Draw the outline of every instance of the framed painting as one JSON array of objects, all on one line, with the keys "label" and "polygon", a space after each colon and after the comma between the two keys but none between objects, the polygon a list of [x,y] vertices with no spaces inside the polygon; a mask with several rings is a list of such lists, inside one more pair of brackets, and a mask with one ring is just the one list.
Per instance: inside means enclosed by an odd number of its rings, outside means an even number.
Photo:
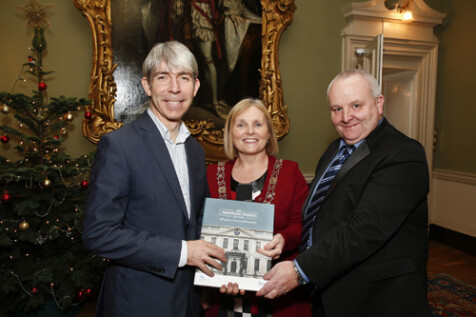
[{"label": "framed painting", "polygon": [[92,102],[83,121],[83,133],[90,141],[97,143],[102,135],[118,128],[137,117],[148,105],[148,99],[141,87],[141,65],[151,47],[158,42],[176,39],[188,46],[198,60],[201,86],[192,106],[184,118],[191,133],[204,147],[208,163],[225,159],[223,148],[223,127],[227,114],[233,105],[243,98],[250,97],[262,99],[271,115],[279,140],[288,133],[290,124],[283,96],[279,66],[278,50],[281,34],[292,21],[295,8],[294,0],[217,0],[201,1],[189,0],[73,0],[75,5],[89,21],[93,39],[93,61],[89,92]]}]

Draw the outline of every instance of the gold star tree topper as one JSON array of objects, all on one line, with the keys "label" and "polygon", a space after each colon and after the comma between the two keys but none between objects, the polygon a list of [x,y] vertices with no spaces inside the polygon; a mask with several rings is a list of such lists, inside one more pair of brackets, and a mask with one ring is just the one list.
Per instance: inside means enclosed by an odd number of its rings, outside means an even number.
[{"label": "gold star tree topper", "polygon": [[38,0],[30,0],[27,4],[23,6],[14,6],[19,10],[25,15],[27,23],[27,27],[31,26],[36,27],[42,28],[46,27],[50,25],[50,23],[47,17],[47,14],[50,7],[54,5],[50,4],[40,4]]}]

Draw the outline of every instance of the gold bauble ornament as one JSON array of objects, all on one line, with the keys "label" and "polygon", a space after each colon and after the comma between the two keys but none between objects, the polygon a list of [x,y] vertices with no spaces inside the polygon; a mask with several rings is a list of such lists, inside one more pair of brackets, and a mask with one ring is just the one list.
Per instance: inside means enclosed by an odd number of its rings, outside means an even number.
[{"label": "gold bauble ornament", "polygon": [[19,225],[19,229],[23,231],[28,230],[30,225],[28,222],[24,221],[22,221]]},{"label": "gold bauble ornament", "polygon": [[42,183],[43,187],[50,187],[52,183],[51,180],[50,180],[46,177],[43,181]]},{"label": "gold bauble ornament", "polygon": [[64,119],[69,122],[71,122],[73,119],[74,118],[72,113],[71,112],[67,112],[69,113],[65,114]]},{"label": "gold bauble ornament", "polygon": [[5,104],[3,104],[0,109],[0,111],[4,114],[8,114],[10,112],[10,108]]}]

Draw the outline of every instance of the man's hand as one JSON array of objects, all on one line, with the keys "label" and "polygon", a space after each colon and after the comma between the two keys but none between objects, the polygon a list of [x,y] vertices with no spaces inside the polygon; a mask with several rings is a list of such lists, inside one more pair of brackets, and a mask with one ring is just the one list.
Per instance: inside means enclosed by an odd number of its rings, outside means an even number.
[{"label": "man's hand", "polygon": [[279,258],[281,254],[285,244],[285,240],[283,236],[282,235],[278,233],[278,234],[274,235],[272,240],[265,245],[262,249],[258,249],[257,252],[258,252],[269,257],[273,259],[277,259]]},{"label": "man's hand", "polygon": [[197,267],[210,277],[214,276],[213,272],[205,265],[207,264],[219,270],[222,270],[222,267],[219,262],[214,259],[217,259],[223,262],[226,262],[225,250],[221,248],[212,243],[202,240],[195,240],[191,241],[187,241],[187,247],[188,251],[187,258],[187,265]]},{"label": "man's hand", "polygon": [[255,294],[258,296],[263,296],[269,299],[273,299],[282,295],[284,295],[298,286],[298,278],[294,270],[293,261],[285,261],[277,264],[267,273],[264,275],[264,279],[269,281]]}]

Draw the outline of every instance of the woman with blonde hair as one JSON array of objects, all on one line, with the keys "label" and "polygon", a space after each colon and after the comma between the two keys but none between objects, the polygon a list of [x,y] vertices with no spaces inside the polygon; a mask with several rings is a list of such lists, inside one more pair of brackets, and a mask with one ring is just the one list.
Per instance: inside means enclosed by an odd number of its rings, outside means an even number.
[{"label": "woman with blonde hair", "polygon": [[[208,166],[207,176],[210,193],[212,198],[252,201],[262,203],[275,204],[274,235],[272,241],[265,245],[260,252],[274,259],[274,263],[284,260],[292,260],[297,254],[302,230],[301,208],[308,193],[308,186],[296,162],[276,158],[278,151],[278,144],[272,120],[262,101],[257,99],[244,99],[236,104],[230,112],[225,123],[224,140],[224,150],[229,160],[225,162],[221,162]],[[302,289],[298,289],[276,300],[270,300],[256,297],[253,293],[249,292],[242,296],[233,297],[225,294],[216,294],[209,299],[205,299],[207,309],[204,316],[224,316],[231,311],[247,313],[262,316],[298,316],[302,317],[311,316],[309,300]]]}]

